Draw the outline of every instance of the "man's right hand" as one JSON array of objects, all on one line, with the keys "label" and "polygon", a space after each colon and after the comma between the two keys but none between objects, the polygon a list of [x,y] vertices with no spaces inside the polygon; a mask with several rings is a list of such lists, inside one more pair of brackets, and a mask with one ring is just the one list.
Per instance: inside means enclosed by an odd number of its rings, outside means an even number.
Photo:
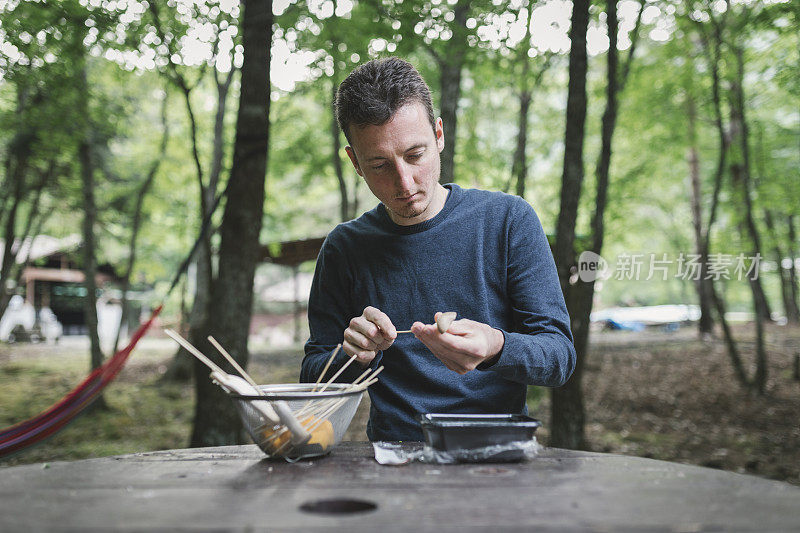
[{"label": "man's right hand", "polygon": [[387,315],[375,307],[367,306],[361,316],[353,318],[344,333],[343,349],[350,356],[357,355],[356,359],[362,366],[366,366],[377,356],[377,351],[386,349],[392,345],[397,336],[396,329]]}]

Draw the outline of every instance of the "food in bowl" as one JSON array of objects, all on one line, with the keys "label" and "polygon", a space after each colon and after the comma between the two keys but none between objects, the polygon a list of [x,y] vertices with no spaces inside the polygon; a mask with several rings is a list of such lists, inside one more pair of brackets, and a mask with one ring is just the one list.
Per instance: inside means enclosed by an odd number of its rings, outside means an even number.
[{"label": "food in bowl", "polygon": [[[364,388],[355,388],[350,384],[329,384],[326,391],[317,391],[315,384],[297,384],[263,385],[258,387],[260,396],[231,395],[246,429],[254,441],[268,457],[292,460],[322,456],[328,453],[340,443],[353,417],[363,395]],[[308,439],[300,443],[291,441],[291,433],[283,424],[273,424],[253,407],[254,402],[276,402],[284,401],[295,415],[297,420],[310,435]]]}]

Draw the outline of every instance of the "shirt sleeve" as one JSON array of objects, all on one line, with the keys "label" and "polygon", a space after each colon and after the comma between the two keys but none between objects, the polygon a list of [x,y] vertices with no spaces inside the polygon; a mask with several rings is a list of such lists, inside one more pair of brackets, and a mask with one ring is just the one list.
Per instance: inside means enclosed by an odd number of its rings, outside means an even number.
[{"label": "shirt sleeve", "polygon": [[569,317],[562,293],[552,253],[540,222],[532,207],[522,199],[515,203],[508,226],[507,271],[507,294],[512,310],[514,328],[510,331],[501,330],[505,339],[504,347],[498,357],[488,364],[479,365],[478,369],[495,372],[505,379],[530,385],[555,387],[563,385],[571,375],[575,367],[576,357]]},{"label": "shirt sleeve", "polygon": [[[330,234],[323,243],[317,260],[315,272],[309,297],[308,316],[310,336],[304,348],[305,356],[302,363],[300,381],[306,383],[316,382],[337,345],[343,342],[343,333],[352,318],[361,314],[362,310],[354,310],[349,296],[352,292],[352,281],[348,271],[346,255]],[[350,358],[343,350],[339,351],[321,381],[328,381]],[[354,361],[335,381],[351,383],[366,370]],[[371,362],[370,367],[377,367],[380,355]]]}]

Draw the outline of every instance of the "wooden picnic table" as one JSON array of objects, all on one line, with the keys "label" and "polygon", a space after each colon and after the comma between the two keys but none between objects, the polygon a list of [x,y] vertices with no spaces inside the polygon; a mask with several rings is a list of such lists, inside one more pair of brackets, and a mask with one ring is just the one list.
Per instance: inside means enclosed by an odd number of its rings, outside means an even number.
[{"label": "wooden picnic table", "polygon": [[161,451],[68,462],[41,463],[0,469],[0,531],[79,530],[259,530],[300,532],[335,527],[341,531],[521,530],[608,531],[630,530],[703,531],[800,531],[800,488],[781,482],[705,468],[634,457],[546,448],[535,459],[522,463],[437,465],[416,462],[402,466],[381,466],[374,460],[372,446],[365,442],[345,442],[326,457],[292,463],[266,459],[255,445]]}]

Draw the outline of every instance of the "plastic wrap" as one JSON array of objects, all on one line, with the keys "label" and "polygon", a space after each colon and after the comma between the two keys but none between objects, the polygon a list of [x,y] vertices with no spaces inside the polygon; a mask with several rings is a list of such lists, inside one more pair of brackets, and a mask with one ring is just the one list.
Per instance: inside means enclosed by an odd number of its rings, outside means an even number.
[{"label": "plastic wrap", "polygon": [[492,462],[508,462],[530,460],[537,456],[542,447],[533,436],[531,440],[517,441],[477,448],[444,451],[435,449],[427,444],[421,449],[409,450],[404,448],[400,444],[388,442],[372,442],[376,461],[383,465],[401,465],[416,461],[425,463],[442,464]]}]

